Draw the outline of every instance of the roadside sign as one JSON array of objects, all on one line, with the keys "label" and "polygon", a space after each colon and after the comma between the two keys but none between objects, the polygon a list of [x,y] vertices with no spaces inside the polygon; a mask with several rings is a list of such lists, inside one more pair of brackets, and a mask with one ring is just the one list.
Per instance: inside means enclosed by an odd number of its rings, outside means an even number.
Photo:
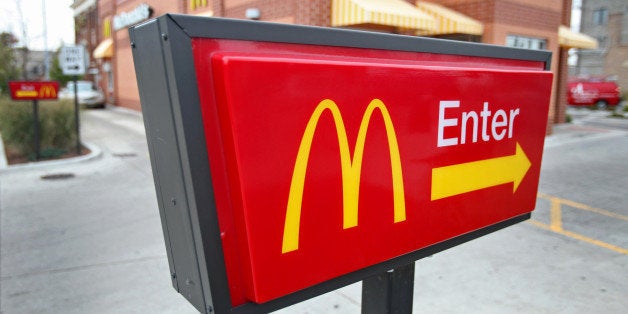
[{"label": "roadside sign", "polygon": [[74,46],[65,46],[61,47],[59,56],[59,60],[62,71],[64,75],[84,75],[86,71],[87,66],[89,62],[89,56],[88,56],[84,46],[80,45]]},{"label": "roadside sign", "polygon": [[32,101],[33,111],[33,140],[35,156],[36,161],[40,159],[40,126],[38,114],[38,104],[39,100],[54,100],[58,99],[59,83],[56,81],[10,81],[8,83],[12,99],[19,101]]},{"label": "roadside sign", "polygon": [[11,98],[14,100],[54,100],[58,98],[59,84],[57,81],[13,81],[8,83],[11,94]]},{"label": "roadside sign", "polygon": [[552,82],[548,52],[353,31],[171,15],[166,15],[130,29],[130,34],[164,233],[174,287],[202,312],[271,311],[409,263],[529,218],[535,204]]}]

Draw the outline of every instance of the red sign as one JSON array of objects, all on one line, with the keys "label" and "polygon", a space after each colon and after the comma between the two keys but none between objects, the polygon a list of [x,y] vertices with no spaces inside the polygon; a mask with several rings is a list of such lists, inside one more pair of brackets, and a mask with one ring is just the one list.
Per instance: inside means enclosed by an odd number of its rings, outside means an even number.
[{"label": "red sign", "polygon": [[390,51],[206,39],[195,39],[193,43],[197,75],[224,252],[233,305],[249,301],[261,303],[331,279],[532,211],[535,204],[553,75],[540,62]]},{"label": "red sign", "polygon": [[9,82],[9,86],[11,93],[12,100],[56,100],[58,97],[59,83],[55,81],[16,81],[12,82]]}]

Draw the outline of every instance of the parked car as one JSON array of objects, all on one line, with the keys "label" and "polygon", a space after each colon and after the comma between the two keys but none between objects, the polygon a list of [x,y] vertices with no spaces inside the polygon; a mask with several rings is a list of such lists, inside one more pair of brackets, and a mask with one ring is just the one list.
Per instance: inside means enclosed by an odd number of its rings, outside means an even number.
[{"label": "parked car", "polygon": [[[101,89],[96,87],[91,81],[77,81],[77,89],[78,101],[79,105],[89,107],[94,107],[103,108],[105,105],[105,98],[104,94]],[[69,82],[66,87],[62,89],[59,93],[59,98],[68,99],[74,99],[74,82]]]},{"label": "parked car", "polygon": [[599,80],[576,80],[568,82],[567,100],[569,105],[594,105],[599,108],[605,108],[608,106],[616,106],[620,101],[620,97],[621,91],[619,86],[613,81]]}]

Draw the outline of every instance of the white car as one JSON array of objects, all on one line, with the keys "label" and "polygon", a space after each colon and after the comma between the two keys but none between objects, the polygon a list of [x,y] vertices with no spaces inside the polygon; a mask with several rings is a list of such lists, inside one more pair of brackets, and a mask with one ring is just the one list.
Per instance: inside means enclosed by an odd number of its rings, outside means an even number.
[{"label": "white car", "polygon": [[[96,87],[91,81],[77,81],[77,85],[78,103],[83,106],[89,107],[93,107],[104,108],[105,104],[105,98],[104,94],[101,89]],[[59,92],[59,98],[68,99],[74,99],[74,82],[68,82],[67,86]]]}]

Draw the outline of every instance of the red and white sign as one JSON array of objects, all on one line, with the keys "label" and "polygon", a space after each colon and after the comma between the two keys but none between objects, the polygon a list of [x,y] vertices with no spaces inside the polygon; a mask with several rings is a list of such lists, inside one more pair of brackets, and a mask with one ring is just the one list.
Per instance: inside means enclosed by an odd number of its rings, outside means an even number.
[{"label": "red and white sign", "polygon": [[195,39],[193,43],[195,62],[224,252],[233,305],[239,305],[248,300],[261,303],[499,222],[531,212],[535,206],[552,79],[543,62],[344,48],[206,39]]},{"label": "red and white sign", "polygon": [[11,94],[12,100],[56,100],[58,97],[59,83],[55,81],[14,81],[9,83],[9,87]]}]

